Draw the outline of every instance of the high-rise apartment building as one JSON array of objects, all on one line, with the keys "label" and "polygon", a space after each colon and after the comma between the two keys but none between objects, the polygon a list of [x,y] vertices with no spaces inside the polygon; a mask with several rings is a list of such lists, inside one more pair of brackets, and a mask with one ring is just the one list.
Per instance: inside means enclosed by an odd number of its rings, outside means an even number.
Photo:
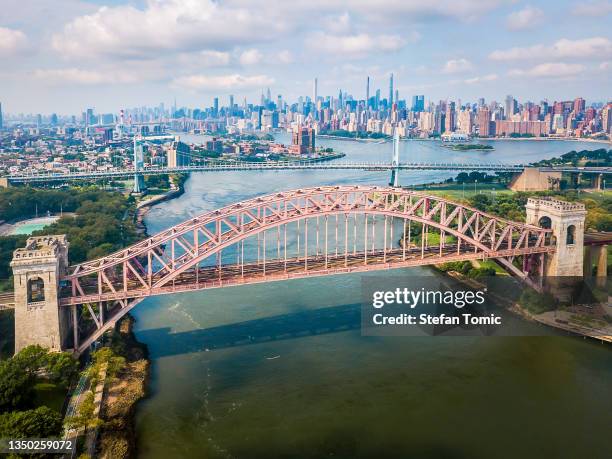
[{"label": "high-rise apartment building", "polygon": [[293,134],[292,139],[293,145],[297,146],[300,154],[314,153],[315,149],[315,133],[314,129],[305,127],[298,128]]},{"label": "high-rise apartment building", "polygon": [[585,110],[585,99],[584,99],[580,97],[574,100],[573,107],[573,111],[577,114],[583,113]]},{"label": "high-rise apartment building", "polygon": [[191,150],[188,144],[178,141],[174,141],[170,146],[167,151],[167,163],[168,167],[175,167],[188,166],[191,161]]},{"label": "high-rise apartment building", "polygon": [[487,137],[491,135],[491,113],[488,107],[484,106],[479,109],[477,117],[477,122],[479,134],[480,137]]},{"label": "high-rise apartment building", "polygon": [[602,131],[606,133],[612,133],[612,103],[608,103],[606,107],[603,108],[602,113]]},{"label": "high-rise apartment building", "polygon": [[510,120],[517,110],[517,103],[515,99],[510,95],[508,95],[505,100],[504,112],[506,120]]},{"label": "high-rise apartment building", "polygon": [[446,112],[445,127],[446,132],[451,132],[455,131],[456,121],[455,102],[451,102],[447,104]]}]

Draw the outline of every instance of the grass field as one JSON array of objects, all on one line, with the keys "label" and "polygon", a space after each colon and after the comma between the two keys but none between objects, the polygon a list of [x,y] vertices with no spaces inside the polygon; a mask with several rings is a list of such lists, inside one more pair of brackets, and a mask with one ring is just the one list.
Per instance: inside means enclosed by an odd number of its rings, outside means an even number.
[{"label": "grass field", "polygon": [[506,187],[506,185],[497,183],[466,183],[464,184],[450,183],[448,184],[418,185],[408,187],[408,189],[418,191],[425,191],[433,195],[442,196],[459,200],[468,199],[476,194],[487,194],[493,197],[500,194],[513,194],[514,192]]}]

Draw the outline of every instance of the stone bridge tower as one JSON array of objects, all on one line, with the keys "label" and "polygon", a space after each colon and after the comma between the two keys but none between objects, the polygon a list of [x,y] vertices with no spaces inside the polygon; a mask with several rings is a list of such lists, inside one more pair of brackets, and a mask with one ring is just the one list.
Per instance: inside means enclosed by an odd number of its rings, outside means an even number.
[{"label": "stone bridge tower", "polygon": [[30,237],[27,241],[26,247],[15,250],[11,264],[14,276],[15,306],[15,353],[32,344],[38,344],[46,348],[59,351],[64,349],[70,329],[71,318],[69,308],[59,308],[59,279],[68,266],[68,243],[64,235]]},{"label": "stone bridge tower", "polygon": [[526,207],[526,223],[537,226],[552,229],[553,244],[557,247],[555,253],[545,258],[544,274],[549,277],[583,277],[584,229],[586,210],[583,203],[572,203],[550,198],[529,198]]}]

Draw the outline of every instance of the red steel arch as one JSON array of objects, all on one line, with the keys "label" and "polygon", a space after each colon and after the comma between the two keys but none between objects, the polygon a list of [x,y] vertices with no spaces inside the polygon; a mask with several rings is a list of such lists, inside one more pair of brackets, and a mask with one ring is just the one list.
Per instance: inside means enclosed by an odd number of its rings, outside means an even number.
[{"label": "red steel arch", "polygon": [[[545,241],[549,230],[500,218],[443,198],[397,188],[370,186],[326,186],[274,193],[227,206],[195,217],[125,249],[102,258],[71,267],[64,279],[60,303],[64,306],[86,305],[98,330],[91,336],[97,336],[132,306],[134,301],[151,295],[317,275],[324,275],[439,263],[447,261],[492,258],[506,258],[552,251]],[[421,244],[412,246],[394,247],[393,226],[395,219],[403,222],[403,232],[409,234],[414,224],[421,236]],[[257,262],[244,262],[244,244],[247,239],[258,237],[258,254],[263,234],[263,262],[259,255]],[[298,254],[287,256],[287,227],[292,235],[301,236],[300,222],[305,230],[305,251],[301,255],[298,238]],[[370,218],[384,217],[384,246],[376,249],[376,236],[369,232]],[[308,251],[308,222],[317,219],[317,252]],[[222,263],[221,251],[233,246],[241,246],[242,258],[237,249],[237,263]],[[266,259],[266,242],[269,232],[277,233],[277,256]],[[330,217],[334,220],[335,247],[330,251],[328,225]],[[318,248],[321,217],[325,223],[325,247]],[[438,233],[438,244],[427,244],[431,230]],[[358,217],[364,221],[362,229],[357,230]],[[350,246],[349,226],[353,234],[352,251]],[[207,261],[213,257],[218,259],[213,267]],[[388,219],[392,230],[389,243]],[[358,238],[363,249],[356,250]],[[370,231],[376,232],[376,224],[372,224]],[[75,349],[78,340],[75,332]],[[353,217],[353,227],[348,221]]]}]

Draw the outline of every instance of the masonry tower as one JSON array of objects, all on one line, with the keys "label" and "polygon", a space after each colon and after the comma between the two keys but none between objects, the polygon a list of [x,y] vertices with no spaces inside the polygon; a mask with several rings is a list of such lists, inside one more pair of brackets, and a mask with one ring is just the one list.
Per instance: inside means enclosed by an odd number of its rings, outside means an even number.
[{"label": "masonry tower", "polygon": [[584,204],[580,203],[572,203],[551,198],[529,198],[526,207],[527,223],[537,226],[552,229],[553,240],[556,250],[552,255],[546,257],[544,269],[544,274],[549,277],[583,277],[584,237],[584,227],[586,212]]},{"label": "masonry tower", "polygon": [[65,348],[70,329],[71,317],[69,308],[60,308],[59,301],[60,278],[68,266],[68,243],[64,235],[29,237],[25,248],[15,249],[11,265],[14,276],[15,306],[15,353],[29,345],[37,344],[49,349],[59,351]]}]

